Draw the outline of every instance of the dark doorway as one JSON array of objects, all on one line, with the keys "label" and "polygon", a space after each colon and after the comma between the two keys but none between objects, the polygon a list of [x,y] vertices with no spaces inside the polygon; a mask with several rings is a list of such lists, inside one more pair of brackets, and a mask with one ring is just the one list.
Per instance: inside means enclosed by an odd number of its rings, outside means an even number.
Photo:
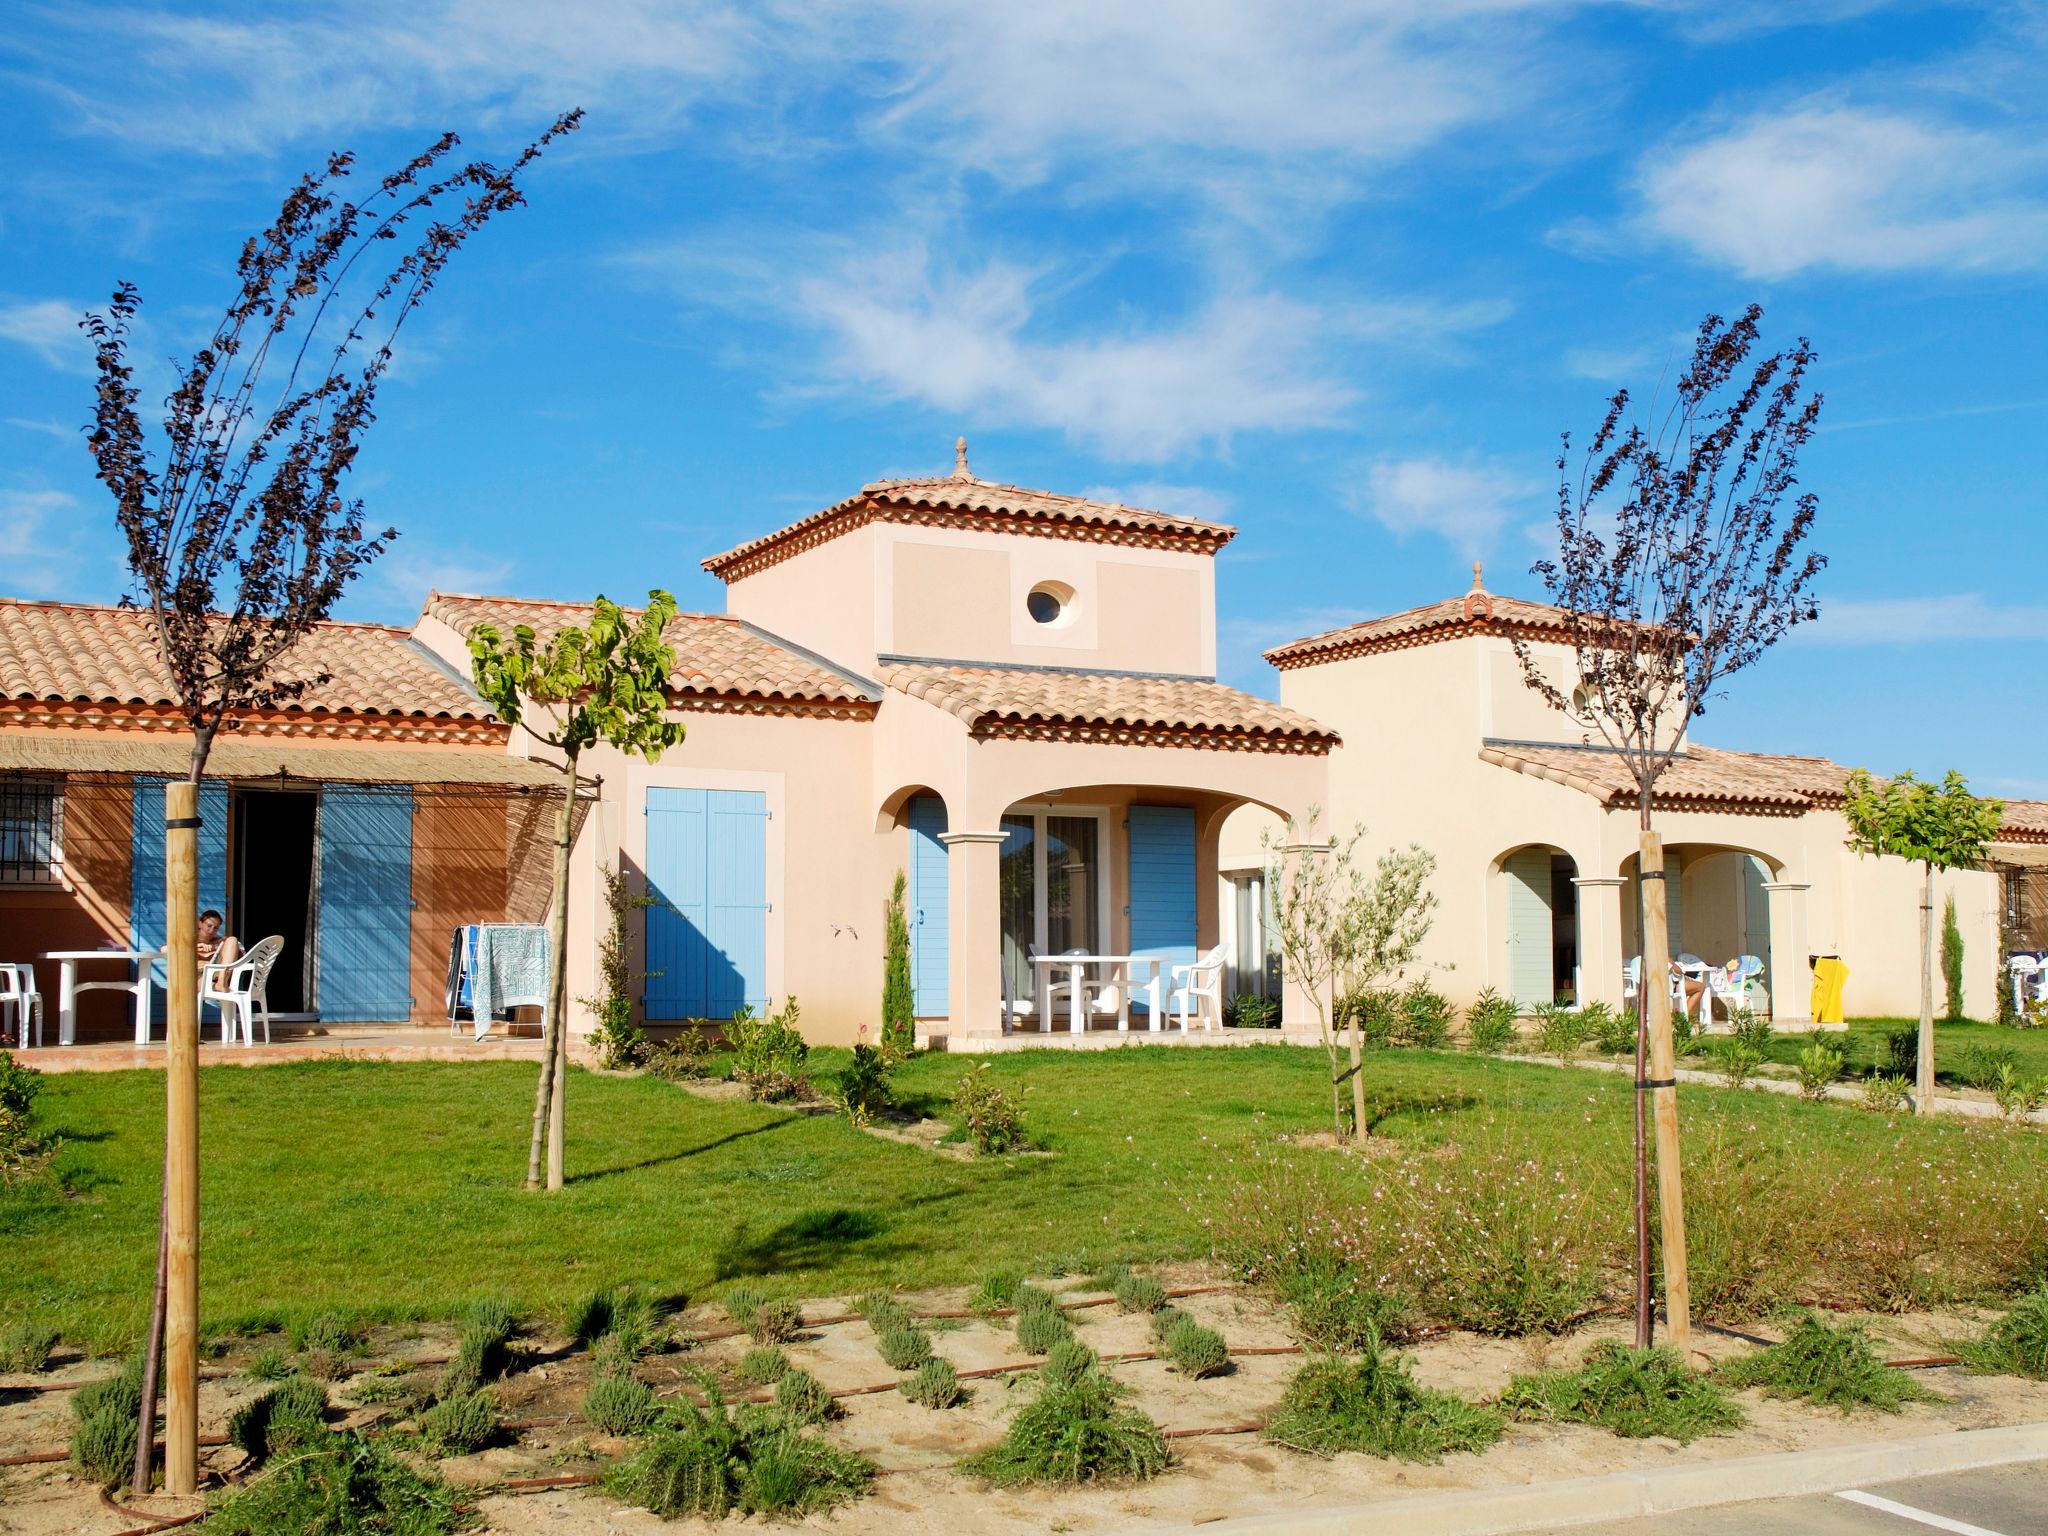
[{"label": "dark doorway", "polygon": [[271,934],[282,935],[285,945],[268,979],[266,1001],[272,1015],[311,1014],[315,1009],[310,986],[309,919],[314,881],[314,856],[318,795],[312,791],[237,791],[234,808],[234,874],[231,927],[245,947]]},{"label": "dark doorway", "polygon": [[1551,861],[1552,893],[1552,952],[1553,996],[1560,1001],[1578,1005],[1578,889],[1575,883],[1576,863],[1567,855],[1553,853]]}]

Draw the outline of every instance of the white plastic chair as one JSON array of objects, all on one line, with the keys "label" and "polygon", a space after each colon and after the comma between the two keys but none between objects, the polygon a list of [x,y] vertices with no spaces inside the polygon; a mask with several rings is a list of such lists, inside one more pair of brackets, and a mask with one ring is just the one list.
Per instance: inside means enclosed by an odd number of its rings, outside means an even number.
[{"label": "white plastic chair", "polygon": [[2035,1001],[2048,1000],[2048,966],[2037,956],[2025,953],[2012,955],[2008,961],[2008,971],[2012,978],[2014,1005],[2017,1012],[2025,1014],[2030,996]]},{"label": "white plastic chair", "polygon": [[40,1048],[43,1042],[42,1000],[37,989],[32,965],[0,963],[0,1028],[4,1028],[10,1011],[19,1048],[28,1049],[32,1025],[35,1045]]},{"label": "white plastic chair", "polygon": [[[1044,967],[1046,973],[1046,998],[1043,1028],[1049,1031],[1052,1027],[1062,999],[1067,1000],[1070,1025],[1071,1025],[1077,1000],[1070,970],[1056,966]],[[1059,953],[1061,958],[1085,956],[1091,952],[1084,948],[1070,948]],[[1029,948],[1035,963],[1040,951],[1033,945]],[[1084,973],[1083,994],[1087,992],[1090,985]]]},{"label": "white plastic chair", "polygon": [[1186,1033],[1189,1028],[1189,1013],[1194,1013],[1209,1028],[1221,1028],[1221,990],[1226,946],[1219,944],[1201,956],[1191,965],[1174,965],[1170,971],[1172,988],[1169,998],[1169,1007],[1181,1032]]},{"label": "white plastic chair", "polygon": [[267,1045],[271,1039],[266,993],[268,975],[282,952],[284,938],[273,935],[258,942],[233,963],[206,966],[200,998],[202,1003],[213,1002],[220,1008],[221,1044],[231,1043],[238,1026],[245,1045],[253,1045],[253,1023],[255,1015],[261,1013]]},{"label": "white plastic chair", "polygon": [[[1641,969],[1641,955],[1630,957],[1625,964],[1623,982],[1623,1003],[1625,1007],[1634,1004],[1640,987]],[[1682,969],[1670,976],[1669,992],[1678,1013],[1686,1012],[1684,985],[1684,973]],[[1706,1007],[1703,994],[1702,1008]]]},{"label": "white plastic chair", "polygon": [[1753,955],[1740,955],[1724,967],[1709,967],[1705,974],[1708,985],[1707,998],[1703,998],[1703,1008],[1711,1015],[1707,999],[1719,1000],[1731,1021],[1738,1011],[1751,1009],[1752,1005],[1750,998],[1752,983],[1760,989],[1764,967],[1760,958]]}]

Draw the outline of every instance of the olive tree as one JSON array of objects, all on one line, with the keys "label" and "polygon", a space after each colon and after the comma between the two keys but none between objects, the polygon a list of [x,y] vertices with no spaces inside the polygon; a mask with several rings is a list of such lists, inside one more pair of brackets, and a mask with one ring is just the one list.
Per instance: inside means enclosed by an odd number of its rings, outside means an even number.
[{"label": "olive tree", "polygon": [[636,615],[599,594],[587,626],[567,625],[541,644],[531,626],[517,625],[508,641],[491,623],[477,623],[468,640],[476,686],[498,715],[562,754],[563,794],[556,818],[550,934],[550,990],[543,1031],[543,1060],[534,1105],[527,1180],[529,1190],[541,1185],[543,1142],[546,1147],[546,1188],[563,1187],[566,981],[570,855],[580,755],[601,742],[652,762],[685,739],[685,725],[668,717],[668,681],[676,660],[663,635],[678,610],[672,594],[651,590],[647,608]]},{"label": "olive tree", "polygon": [[1982,865],[2003,813],[2003,802],[1971,795],[1962,776],[1952,769],[1938,786],[1920,780],[1908,771],[1881,782],[1859,767],[1846,780],[1843,813],[1849,827],[1848,846],[1863,855],[1899,857],[1922,864],[1923,877],[1920,913],[1921,978],[1915,1100],[1916,1113],[1930,1113],[1934,1084],[1933,977],[1935,967],[1933,905],[1935,871]]},{"label": "olive tree", "polygon": [[[1366,831],[1361,824],[1342,840],[1318,841],[1291,819],[1282,838],[1265,835],[1266,884],[1273,913],[1274,936],[1288,972],[1311,1001],[1330,1068],[1333,1132],[1343,1137],[1342,1086],[1349,1080],[1354,1138],[1362,1142],[1368,1134],[1363,1075],[1363,1011],[1351,1010],[1347,1069],[1343,1064],[1344,1043],[1339,1038],[1338,998],[1389,984],[1412,964],[1431,926],[1438,898],[1426,886],[1435,866],[1434,855],[1418,846],[1384,852],[1369,871],[1357,853]],[[1307,820],[1310,829],[1318,817],[1312,809]]]}]

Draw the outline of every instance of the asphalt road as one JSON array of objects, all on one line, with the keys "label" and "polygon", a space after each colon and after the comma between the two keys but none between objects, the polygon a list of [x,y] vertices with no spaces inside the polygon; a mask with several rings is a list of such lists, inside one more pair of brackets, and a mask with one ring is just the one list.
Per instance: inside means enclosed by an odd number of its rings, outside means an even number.
[{"label": "asphalt road", "polygon": [[2048,1463],[2034,1463],[1870,1485],[1846,1493],[1754,1502],[1612,1524],[1573,1526],[1549,1536],[1927,1536],[1936,1531],[1956,1536],[2048,1536]]}]

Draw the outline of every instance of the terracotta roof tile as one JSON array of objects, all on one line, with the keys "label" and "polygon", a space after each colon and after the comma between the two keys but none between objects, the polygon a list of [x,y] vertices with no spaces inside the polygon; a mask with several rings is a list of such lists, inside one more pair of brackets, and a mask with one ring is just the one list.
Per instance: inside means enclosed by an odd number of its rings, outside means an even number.
[{"label": "terracotta roof tile", "polygon": [[1208,680],[1171,676],[884,660],[880,679],[887,685],[956,715],[977,735],[1326,754],[1339,740],[1337,734],[1298,712]]},{"label": "terracotta roof tile", "polygon": [[1346,659],[1354,656],[1482,634],[1537,636],[1568,634],[1567,611],[1556,607],[1487,591],[1476,583],[1473,589],[1462,596],[1345,626],[1284,644],[1265,653],[1265,660],[1283,670]]},{"label": "terracotta roof tile", "polygon": [[[23,701],[150,706],[175,705],[168,674],[159,658],[149,616],[135,609],[0,599],[0,697]],[[288,712],[422,717],[485,721],[493,718],[481,699],[400,628],[329,621],[316,627],[286,658],[281,676],[329,676],[279,707]]]},{"label": "terracotta roof tile", "polygon": [[[673,679],[680,694],[707,699],[756,700],[769,707],[779,704],[870,712],[879,698],[871,688],[820,658],[730,615],[681,614],[670,624],[663,637],[677,654]],[[591,611],[589,604],[431,592],[423,613],[444,621],[465,639],[478,623],[493,623],[507,639],[515,625],[529,625],[542,642],[568,624],[586,622]]]},{"label": "terracotta roof tile", "polygon": [[883,480],[866,484],[857,494],[787,526],[702,561],[705,569],[731,581],[871,521],[937,522],[1014,532],[1215,552],[1236,534],[1230,525],[1109,502],[985,481],[957,471],[954,475]]},{"label": "terracotta roof tile", "polygon": [[[1753,808],[1760,812],[1800,812],[1812,806],[1839,804],[1848,769],[1825,758],[1736,752],[1692,744],[1659,775],[1657,804],[1677,808],[1722,805]],[[1478,755],[1487,762],[1581,790],[1609,805],[1634,805],[1636,797],[1635,781],[1609,751],[1595,748],[1488,741]]]},{"label": "terracotta roof tile", "polygon": [[2000,834],[2001,840],[2036,842],[2048,842],[2048,802],[2010,799],[2005,801]]}]

